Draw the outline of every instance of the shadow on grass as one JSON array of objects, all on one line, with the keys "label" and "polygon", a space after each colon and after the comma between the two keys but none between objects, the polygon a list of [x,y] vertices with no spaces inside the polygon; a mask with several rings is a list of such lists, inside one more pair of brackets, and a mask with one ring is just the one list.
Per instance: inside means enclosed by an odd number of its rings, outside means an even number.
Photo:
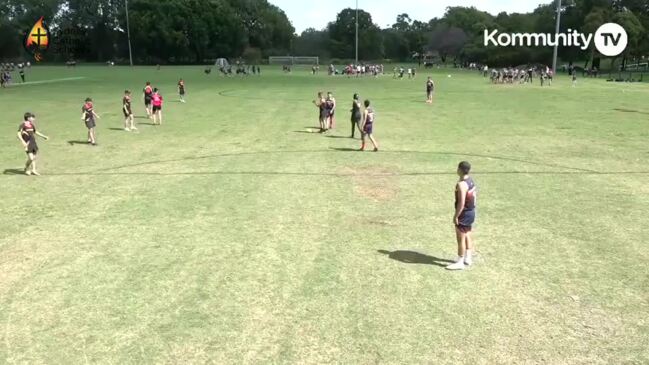
[{"label": "shadow on grass", "polygon": [[66,142],[71,146],[74,145],[89,145],[89,143],[88,141],[80,140],[71,140]]},{"label": "shadow on grass", "polygon": [[347,136],[338,136],[328,135],[325,137],[329,138],[338,139],[352,139],[351,137]]},{"label": "shadow on grass", "polygon": [[329,149],[341,152],[350,152],[354,151],[358,152],[360,150],[357,148],[346,148],[348,147],[342,148],[336,148],[332,147]]},{"label": "shadow on grass", "polygon": [[630,113],[636,113],[640,114],[649,115],[649,112],[645,112],[637,110],[632,109],[618,108],[614,108],[613,110],[621,112]]},{"label": "shadow on grass", "polygon": [[111,127],[113,128],[108,128],[108,130],[117,131],[124,131],[124,129],[123,128],[119,128]]},{"label": "shadow on grass", "polygon": [[445,267],[449,264],[453,263],[453,261],[439,258],[419,253],[419,252],[399,250],[390,252],[386,250],[377,250],[377,252],[386,255],[391,259],[397,261],[408,264],[420,264],[437,266],[441,267]]},{"label": "shadow on grass", "polygon": [[297,131],[293,131],[293,133],[297,133],[312,134],[321,134],[319,130],[317,129],[311,129],[313,130],[305,131],[307,130]]},{"label": "shadow on grass", "polygon": [[21,169],[5,169],[3,172],[4,175],[25,175],[25,171]]}]

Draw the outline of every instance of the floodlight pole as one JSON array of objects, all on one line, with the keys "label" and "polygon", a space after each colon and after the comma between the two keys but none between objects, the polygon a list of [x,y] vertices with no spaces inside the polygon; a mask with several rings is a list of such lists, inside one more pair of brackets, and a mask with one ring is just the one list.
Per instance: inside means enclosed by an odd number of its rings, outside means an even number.
[{"label": "floodlight pole", "polygon": [[355,26],[355,64],[358,65],[358,32],[359,28],[358,17],[358,0],[356,0],[356,7]]},{"label": "floodlight pole", "polygon": [[125,0],[126,23],[127,29],[127,37],[128,41],[129,55],[130,65],[132,68],[133,64],[132,51],[131,45],[130,28],[129,22],[128,7],[128,0]]},{"label": "floodlight pole", "polygon": [[560,31],[560,27],[561,5],[561,0],[557,0],[557,8],[556,10],[557,14],[556,19],[555,38],[555,42],[553,56],[553,64],[552,69],[554,74],[556,74],[557,65],[558,51],[558,35]]}]

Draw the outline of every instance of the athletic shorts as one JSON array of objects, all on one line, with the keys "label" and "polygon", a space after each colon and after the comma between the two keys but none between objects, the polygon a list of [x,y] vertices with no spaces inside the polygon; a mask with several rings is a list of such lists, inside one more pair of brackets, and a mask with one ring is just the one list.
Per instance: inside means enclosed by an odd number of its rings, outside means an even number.
[{"label": "athletic shorts", "polygon": [[131,110],[130,109],[127,111],[123,109],[122,110],[125,117],[128,117],[133,114]]},{"label": "athletic shorts", "polygon": [[185,95],[185,90],[183,89],[182,88],[179,92],[180,95]]},{"label": "athletic shorts", "polygon": [[145,106],[150,106],[151,104],[151,98],[149,98],[145,97],[144,102]]},{"label": "athletic shorts", "polygon": [[32,139],[27,142],[27,145],[28,143],[26,153],[29,154],[29,153],[36,154],[38,153],[38,149],[39,150],[37,145],[35,139]]},{"label": "athletic shorts", "polygon": [[354,123],[360,123],[361,119],[362,119],[362,115],[359,113],[355,114],[352,114],[351,117],[351,122]]},{"label": "athletic shorts", "polygon": [[466,233],[472,231],[472,225],[474,224],[475,220],[475,212],[476,211],[473,210],[469,211],[463,211],[459,217],[458,222],[456,226],[460,232]]},{"label": "athletic shorts", "polygon": [[87,119],[86,121],[85,119],[85,124],[88,129],[95,128],[96,126],[95,120],[93,119]]},{"label": "athletic shorts", "polygon": [[162,106],[156,106],[154,105],[152,109],[153,112],[160,111],[162,108]]},{"label": "athletic shorts", "polygon": [[372,134],[373,132],[373,125],[372,123],[369,123],[365,124],[363,131],[366,134]]}]

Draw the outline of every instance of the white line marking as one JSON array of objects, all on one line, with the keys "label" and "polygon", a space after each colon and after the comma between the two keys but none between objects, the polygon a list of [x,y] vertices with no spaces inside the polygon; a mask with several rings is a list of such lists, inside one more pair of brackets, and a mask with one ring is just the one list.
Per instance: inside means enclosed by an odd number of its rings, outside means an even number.
[{"label": "white line marking", "polygon": [[44,84],[51,83],[66,81],[71,81],[85,79],[85,77],[71,77],[67,78],[64,78],[47,80],[35,81],[30,81],[23,83],[12,83],[9,87],[21,86],[30,85]]}]

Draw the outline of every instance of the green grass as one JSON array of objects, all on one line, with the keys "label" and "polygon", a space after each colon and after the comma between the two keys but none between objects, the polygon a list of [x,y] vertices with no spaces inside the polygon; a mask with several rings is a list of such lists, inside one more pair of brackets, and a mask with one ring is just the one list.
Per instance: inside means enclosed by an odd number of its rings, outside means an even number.
[{"label": "green grass", "polygon": [[[423,104],[424,72],[417,81],[313,76],[303,70],[287,76],[266,67],[261,77],[238,78],[206,77],[198,67],[171,68],[35,67],[27,77],[32,81],[79,77],[84,79],[20,86],[0,91],[0,153],[5,171],[0,183],[0,363],[150,363],[459,364],[645,364],[649,362],[648,175],[649,86],[579,78],[578,88],[562,77],[552,87],[492,85],[474,73],[435,71],[438,93],[434,106]],[[476,235],[478,263],[466,272],[451,273],[430,262],[454,258],[453,193],[455,167],[463,158],[471,161],[480,191]],[[140,133],[121,132],[121,94],[126,87],[136,91],[135,112],[143,115],[139,92],[147,79],[162,89],[166,102],[162,128],[140,123]],[[376,136],[383,150],[378,153],[344,151],[359,146],[359,141],[343,138],[349,134],[348,110],[353,92],[373,101],[377,113]],[[14,133],[25,111],[36,112],[40,129],[52,139],[40,142],[40,178],[11,173],[22,166],[25,158]],[[317,124],[316,109],[310,104],[317,90],[334,91],[340,105],[337,130],[327,136],[304,132]],[[92,96],[99,114],[98,147],[67,143],[85,140],[85,128],[79,118],[83,98]],[[175,103],[175,84],[180,76],[187,81],[188,104]]]}]

